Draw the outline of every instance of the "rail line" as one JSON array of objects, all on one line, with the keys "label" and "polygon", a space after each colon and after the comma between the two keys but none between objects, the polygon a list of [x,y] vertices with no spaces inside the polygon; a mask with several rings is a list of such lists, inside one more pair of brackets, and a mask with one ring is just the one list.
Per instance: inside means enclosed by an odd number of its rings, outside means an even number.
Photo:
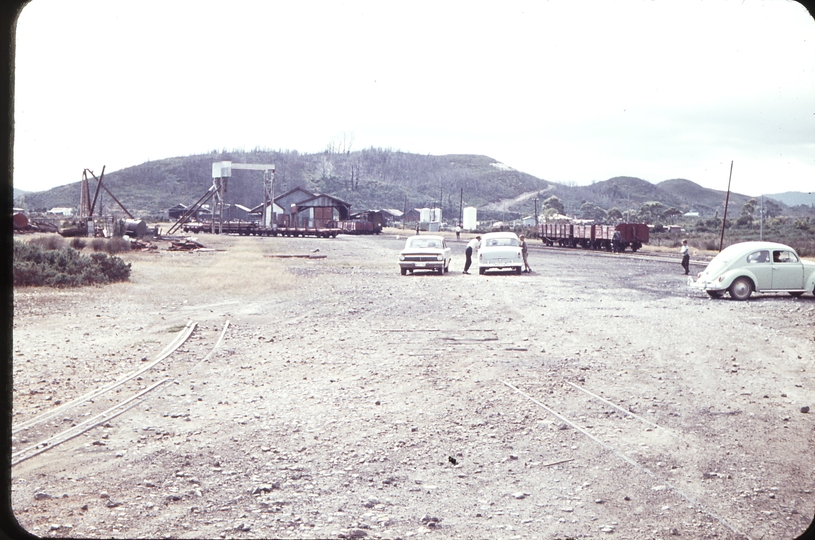
[{"label": "rail line", "polygon": [[[533,243],[528,242],[530,251],[543,252],[556,252],[577,255],[581,254],[602,257],[619,258],[671,263],[679,263],[679,256],[647,254],[639,251],[636,253],[616,253],[600,250],[554,246],[543,246],[533,242]],[[709,260],[698,260],[691,260],[691,263],[704,267],[708,264]]]},{"label": "rail line", "polygon": [[[618,449],[596,437],[570,419],[506,381],[502,380],[500,382],[514,391],[540,407],[553,416],[557,418],[621,459],[653,479],[663,484],[691,504],[700,509],[735,534],[750,540],[749,536],[743,533],[710,509],[665,479],[658,476]],[[660,426],[621,408],[611,402],[600,397],[568,381],[564,381],[594,398],[621,411],[642,422],[665,431],[670,432]]]},{"label": "rail line", "polygon": [[147,371],[176,351],[189,337],[197,324],[190,321],[160,353],[154,361],[143,367],[108,385],[90,392],[82,396],[48,411],[20,424],[12,429],[13,434],[50,419],[78,405],[89,401],[133,379],[139,375]]},{"label": "rail line", "polygon": [[[93,417],[50,436],[30,446],[11,454],[11,465],[13,466],[49,450],[82,434],[118,416],[142,403],[174,377],[165,377],[130,397],[115,403]],[[106,386],[90,392],[78,398],[29,420],[14,428],[13,433],[29,429],[81,404],[90,402],[95,403],[95,399],[148,371],[177,350],[191,335],[196,325],[191,320],[180,333],[162,350],[154,361],[147,365]],[[217,341],[210,351],[193,366],[187,369],[188,374],[204,362],[209,360],[221,345],[229,325],[228,319]]]}]

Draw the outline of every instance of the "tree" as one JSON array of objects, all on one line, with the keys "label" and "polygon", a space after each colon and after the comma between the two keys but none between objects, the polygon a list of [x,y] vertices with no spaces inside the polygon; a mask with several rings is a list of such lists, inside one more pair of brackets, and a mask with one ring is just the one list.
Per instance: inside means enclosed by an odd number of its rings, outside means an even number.
[{"label": "tree", "polygon": [[764,216],[770,218],[779,216],[782,214],[782,210],[780,206],[772,200],[768,199],[764,199]]},{"label": "tree", "polygon": [[743,206],[741,215],[750,217],[752,219],[753,218],[755,209],[758,203],[755,198],[751,198]]},{"label": "tree", "polygon": [[661,202],[655,201],[652,201],[643,203],[638,212],[642,219],[647,222],[653,222],[661,213],[662,209],[664,206]]},{"label": "tree", "polygon": [[623,214],[618,208],[614,207],[607,211],[606,216],[607,220],[619,221],[623,221]]},{"label": "tree", "polygon": [[670,207],[661,213],[661,218],[670,224],[674,224],[676,218],[682,215],[683,213],[682,211],[674,207]]},{"label": "tree", "polygon": [[549,209],[554,209],[559,214],[564,214],[565,212],[564,206],[560,199],[554,195],[544,200],[543,205],[544,210]]},{"label": "tree", "polygon": [[603,221],[607,214],[605,210],[593,203],[589,202],[585,202],[580,208],[581,215],[583,219],[588,219],[598,221]]}]

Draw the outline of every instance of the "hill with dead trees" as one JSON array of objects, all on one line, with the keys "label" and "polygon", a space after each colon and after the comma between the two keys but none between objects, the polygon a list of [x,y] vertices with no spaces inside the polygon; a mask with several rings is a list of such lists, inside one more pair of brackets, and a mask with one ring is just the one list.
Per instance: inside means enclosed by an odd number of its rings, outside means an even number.
[{"label": "hill with dead trees", "polygon": [[[658,203],[678,216],[693,210],[703,217],[721,216],[726,191],[703,188],[690,180],[672,179],[655,184],[641,179],[621,176],[583,186],[551,182],[517,170],[490,157],[479,155],[421,155],[379,148],[350,151],[331,146],[321,153],[305,154],[292,150],[281,151],[257,150],[245,152],[217,152],[152,161],[104,174],[104,184],[135,216],[158,219],[166,215],[168,209],[178,204],[191,205],[212,185],[212,162],[275,163],[275,195],[297,187],[329,194],[350,203],[353,211],[387,208],[443,207],[443,216],[458,217],[460,205],[479,207],[479,217],[514,218],[533,214],[536,204],[540,212],[546,200],[554,196],[568,214],[580,216],[637,213],[645,203]],[[25,193],[16,199],[16,205],[31,210],[78,206],[80,197],[80,181],[46,191]],[[263,197],[261,171],[233,170],[228,186],[226,202],[251,207],[261,204]],[[751,198],[747,196],[731,192],[730,204],[740,210]],[[109,196],[101,192],[103,208],[119,210]],[[786,210],[786,204],[776,201],[778,208]],[[495,209],[500,201],[506,201],[499,211]],[[801,206],[804,213],[811,207]]]}]

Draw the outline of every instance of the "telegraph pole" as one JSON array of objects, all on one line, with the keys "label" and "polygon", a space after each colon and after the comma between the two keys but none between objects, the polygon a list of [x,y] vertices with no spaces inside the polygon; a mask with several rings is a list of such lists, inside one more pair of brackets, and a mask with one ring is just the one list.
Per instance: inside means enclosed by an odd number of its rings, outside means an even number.
[{"label": "telegraph pole", "polygon": [[724,214],[722,223],[722,227],[720,240],[719,251],[721,251],[723,246],[723,239],[726,220],[729,198],[731,181],[732,177],[733,161],[731,160],[730,174],[729,177],[725,203],[724,210]]}]

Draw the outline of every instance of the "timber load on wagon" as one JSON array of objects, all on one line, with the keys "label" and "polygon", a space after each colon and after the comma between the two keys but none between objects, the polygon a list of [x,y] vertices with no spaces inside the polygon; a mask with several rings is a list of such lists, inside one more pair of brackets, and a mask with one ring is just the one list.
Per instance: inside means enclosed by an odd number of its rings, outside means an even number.
[{"label": "timber load on wagon", "polygon": [[634,253],[649,241],[649,230],[647,224],[631,223],[624,223],[616,225],[603,225],[595,224],[591,225],[558,222],[538,224],[538,234],[544,243],[550,246],[577,247],[588,249],[622,252],[629,248]]}]

